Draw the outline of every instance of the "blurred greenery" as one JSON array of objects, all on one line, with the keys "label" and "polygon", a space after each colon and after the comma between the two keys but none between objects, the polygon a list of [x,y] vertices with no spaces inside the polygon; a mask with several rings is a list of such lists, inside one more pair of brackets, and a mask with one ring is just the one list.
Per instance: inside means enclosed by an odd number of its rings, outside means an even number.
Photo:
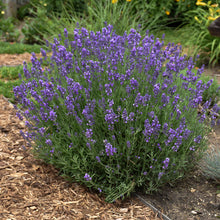
[{"label": "blurred greenery", "polygon": [[36,45],[31,45],[19,43],[14,42],[14,43],[0,41],[0,54],[21,54],[26,52],[31,53],[31,52],[40,53],[40,48],[42,48],[42,46],[40,45],[34,44]]}]

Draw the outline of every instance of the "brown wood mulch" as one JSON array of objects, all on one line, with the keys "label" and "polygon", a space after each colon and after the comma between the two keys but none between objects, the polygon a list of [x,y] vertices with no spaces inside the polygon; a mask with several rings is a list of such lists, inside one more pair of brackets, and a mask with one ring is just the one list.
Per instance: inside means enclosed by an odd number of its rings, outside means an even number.
[{"label": "brown wood mulch", "polygon": [[59,175],[57,170],[51,166],[44,163],[34,158],[29,149],[24,150],[22,146],[26,144],[20,135],[19,130],[25,131],[24,123],[17,118],[13,106],[2,96],[0,96],[0,219],[14,219],[18,220],[23,219],[95,219],[148,219],[160,219],[152,210],[141,203],[136,197],[132,197],[122,202],[118,202],[115,204],[109,204],[105,202],[103,198],[94,193],[92,193],[84,187],[76,183],[71,183],[67,181]]},{"label": "brown wood mulch", "polygon": [[[25,61],[30,62],[31,58],[32,55],[29,53],[26,52],[22,54],[0,54],[0,66],[11,66],[22,65],[24,60]],[[36,57],[39,58],[41,57],[41,54],[36,54]]]}]

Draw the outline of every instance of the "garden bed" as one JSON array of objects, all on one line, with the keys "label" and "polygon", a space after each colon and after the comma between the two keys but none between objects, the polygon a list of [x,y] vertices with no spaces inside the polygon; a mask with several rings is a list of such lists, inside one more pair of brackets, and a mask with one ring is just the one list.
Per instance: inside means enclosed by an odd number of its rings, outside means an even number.
[{"label": "garden bed", "polygon": [[23,219],[144,219],[148,220],[153,219],[159,219],[153,211],[142,203],[135,197],[126,200],[120,203],[110,204],[104,202],[104,198],[99,197],[97,194],[91,192],[84,187],[76,183],[72,183],[65,181],[62,177],[58,176],[58,171],[51,166],[33,158],[29,150],[25,150],[21,147],[26,144],[19,133],[20,129],[24,130],[24,124],[16,117],[14,108],[1,95],[0,100],[0,185],[0,219],[14,219],[18,220]]}]

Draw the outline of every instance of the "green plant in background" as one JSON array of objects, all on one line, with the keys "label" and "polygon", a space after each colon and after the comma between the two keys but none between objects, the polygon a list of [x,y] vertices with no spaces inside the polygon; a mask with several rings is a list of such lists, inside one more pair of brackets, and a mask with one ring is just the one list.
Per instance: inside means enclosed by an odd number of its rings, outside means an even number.
[{"label": "green plant in background", "polygon": [[116,1],[96,0],[90,0],[88,1],[87,10],[87,15],[85,18],[87,24],[86,26],[89,30],[100,31],[104,26],[105,28],[105,24],[112,24],[114,27],[114,29],[117,34],[123,35],[125,31],[129,31],[132,28],[137,28],[139,15],[135,14],[137,15],[132,14],[132,3],[128,1],[126,1],[122,4],[120,4]]},{"label": "green plant in background", "polygon": [[20,34],[18,30],[16,30],[15,25],[16,27],[17,19],[12,17],[6,18],[4,18],[5,12],[5,6],[1,0],[0,5],[0,35],[2,39],[2,40],[11,42],[16,41],[17,41]]},{"label": "green plant in background", "polygon": [[46,9],[46,5],[39,6],[37,5],[33,5],[33,7],[30,11],[30,14],[34,17],[26,17],[25,20],[25,24],[23,28],[22,27],[22,32],[24,35],[24,42],[30,44],[39,43],[37,44],[42,44],[43,41],[44,43],[44,37],[42,33],[48,32],[47,31],[47,26],[51,26],[51,28],[55,28],[52,21],[51,20],[46,14],[47,10]]},{"label": "green plant in background", "polygon": [[86,12],[87,8],[86,1],[88,0],[46,0],[42,1],[42,4],[46,5],[47,13],[48,16],[50,16],[51,12],[52,11],[58,14],[61,14],[63,10],[64,6],[65,7],[70,15],[78,14],[82,14],[82,13]]},{"label": "green plant in background", "polygon": [[[210,106],[213,106],[220,101],[220,85],[219,85],[217,80],[214,77],[212,85],[205,91],[204,91],[203,95],[203,99],[204,103],[207,101],[212,100]],[[210,76],[207,76],[203,75],[202,74],[201,79],[204,82],[202,83],[206,83],[212,79]]]},{"label": "green plant in background", "polygon": [[[185,23],[185,19],[184,15],[186,11],[191,10],[195,8],[194,0],[163,0],[159,1],[151,0],[147,1],[143,0],[136,1],[138,0],[133,0],[129,1],[132,6],[132,13],[134,14],[138,14],[139,16],[139,24],[141,24],[142,28],[146,30],[147,29],[151,30],[155,29],[159,30],[168,26],[172,26],[176,27],[184,23]],[[125,0],[119,0],[118,2],[122,4],[124,4]]]},{"label": "green plant in background", "polygon": [[30,13],[30,9],[32,8],[31,3],[28,3],[18,8],[17,13],[17,18],[22,21],[23,20],[26,18],[24,17],[31,16]]},{"label": "green plant in background", "polygon": [[15,18],[11,17],[7,18],[5,18],[0,20],[0,35],[2,35],[3,39],[9,42],[12,42],[17,41],[20,34],[18,30],[15,28],[17,20]]},{"label": "green plant in background", "polygon": [[11,81],[19,79],[19,74],[23,75],[23,65],[19,65],[17,66],[4,66],[0,67],[0,80],[8,81],[12,80]]},{"label": "green plant in background", "polygon": [[17,85],[21,84],[22,80],[18,77],[20,73],[22,77],[23,75],[23,66],[21,65],[13,67],[8,67],[6,66],[0,67],[0,94],[1,94],[7,98],[12,102],[14,102],[13,87],[17,86]]},{"label": "green plant in background", "polygon": [[3,1],[0,1],[0,19],[2,19],[5,13],[5,4],[4,6]]},{"label": "green plant in background", "polygon": [[192,49],[194,50],[190,52],[192,52],[195,57],[198,54],[200,54],[200,62],[212,64],[216,64],[219,60],[220,48],[220,38],[218,37],[211,36],[207,28],[211,23],[215,19],[220,16],[220,9],[219,5],[212,1],[208,1],[208,3],[202,2],[201,0],[196,2],[197,8],[198,9],[190,11],[186,14],[191,22],[190,23],[192,29],[192,33],[189,37],[189,41],[190,43],[195,45]]},{"label": "green plant in background", "polygon": [[203,175],[207,178],[213,179],[219,183],[220,183],[220,150],[219,148],[214,146],[210,146],[209,149],[210,150],[206,152],[203,158],[203,159],[200,164],[200,168],[202,172]]},{"label": "green plant in background", "polygon": [[42,46],[34,44],[36,45],[30,45],[19,43],[12,43],[0,41],[0,45],[1,51],[0,49],[0,54],[19,54],[27,52],[32,53],[32,52],[39,53],[40,53],[40,48],[44,47]]}]

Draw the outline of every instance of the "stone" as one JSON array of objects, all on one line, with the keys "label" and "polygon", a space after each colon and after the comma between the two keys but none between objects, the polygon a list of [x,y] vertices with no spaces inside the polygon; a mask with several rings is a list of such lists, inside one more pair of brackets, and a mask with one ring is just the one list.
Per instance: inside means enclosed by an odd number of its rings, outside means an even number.
[{"label": "stone", "polygon": [[208,28],[210,35],[217,37],[220,37],[220,17],[219,17],[211,23]]},{"label": "stone", "polygon": [[196,211],[192,210],[191,212],[193,215],[197,215],[198,213]]}]

